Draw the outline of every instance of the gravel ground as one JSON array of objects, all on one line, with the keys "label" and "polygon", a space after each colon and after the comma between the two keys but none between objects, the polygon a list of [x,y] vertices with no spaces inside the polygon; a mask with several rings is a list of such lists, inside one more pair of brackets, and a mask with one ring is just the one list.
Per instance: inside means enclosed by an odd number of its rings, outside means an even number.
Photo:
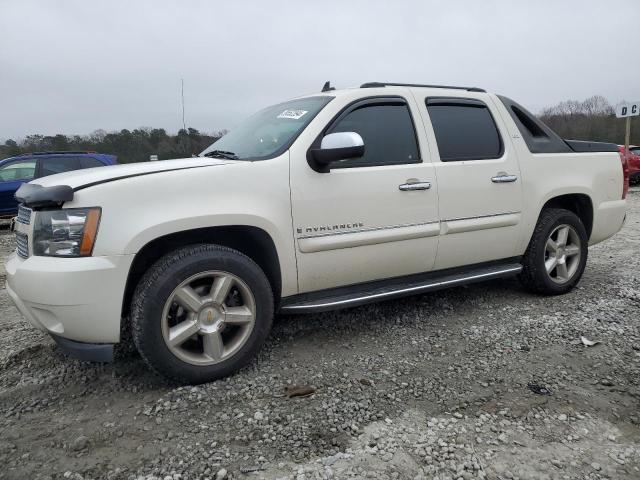
[{"label": "gravel ground", "polygon": [[[232,378],[199,387],[181,387],[169,384],[150,373],[137,356],[108,365],[87,364],[61,356],[47,336],[29,327],[12,305],[4,289],[4,270],[0,277],[0,479],[205,479],[240,478],[511,479],[639,479],[640,471],[640,189],[629,194],[629,216],[625,228],[613,238],[590,249],[589,265],[578,289],[565,296],[551,298],[528,295],[515,280],[498,281],[333,313],[279,318],[260,357]],[[312,396],[287,398],[286,385],[310,385],[317,390]],[[0,249],[6,254],[13,248],[10,234],[0,234]],[[582,345],[581,336],[601,343],[590,347]]]}]

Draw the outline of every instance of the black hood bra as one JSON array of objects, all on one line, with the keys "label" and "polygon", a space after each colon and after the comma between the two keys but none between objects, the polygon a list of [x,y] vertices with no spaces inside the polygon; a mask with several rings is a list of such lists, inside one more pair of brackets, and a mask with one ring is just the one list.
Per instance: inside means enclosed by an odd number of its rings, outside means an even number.
[{"label": "black hood bra", "polygon": [[74,196],[74,190],[69,185],[58,185],[46,187],[37,184],[23,183],[15,193],[15,197],[18,202],[28,207],[33,208],[60,207],[64,202],[71,201]]}]

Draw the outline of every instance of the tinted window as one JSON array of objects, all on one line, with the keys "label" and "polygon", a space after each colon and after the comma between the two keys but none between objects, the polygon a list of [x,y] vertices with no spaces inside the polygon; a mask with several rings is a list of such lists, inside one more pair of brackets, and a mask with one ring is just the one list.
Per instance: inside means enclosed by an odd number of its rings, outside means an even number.
[{"label": "tinted window", "polygon": [[477,160],[499,158],[502,153],[502,141],[494,121],[488,109],[482,102],[470,100],[464,100],[457,104],[455,100],[427,99],[427,108],[435,133],[441,160],[446,161]]},{"label": "tinted window", "polygon": [[41,164],[40,176],[47,176],[78,169],[80,168],[80,161],[79,157],[51,157],[47,158],[40,159]]},{"label": "tinted window", "polygon": [[92,157],[80,157],[80,167],[78,167],[82,169],[86,168],[90,168],[104,166],[104,164],[98,160]]},{"label": "tinted window", "polygon": [[523,107],[507,97],[502,96],[498,96],[506,108],[511,117],[518,128],[528,148],[531,153],[558,153],[571,152],[572,150],[561,138],[539,119],[532,114]]},{"label": "tinted window", "polygon": [[347,160],[334,165],[338,167],[349,167],[413,163],[420,162],[419,152],[416,140],[415,132],[408,108],[405,104],[389,104],[385,105],[372,105],[359,107],[343,116],[327,133],[344,132],[356,132],[362,136],[365,147],[364,157]]},{"label": "tinted window", "polygon": [[35,160],[26,160],[24,161],[20,161],[12,162],[0,167],[0,181],[29,180],[33,179],[35,172],[35,167],[36,163]]},{"label": "tinted window", "polygon": [[516,106],[512,106],[511,109],[512,111],[531,137],[548,138],[548,136],[536,122],[533,118],[529,116],[523,111]]}]

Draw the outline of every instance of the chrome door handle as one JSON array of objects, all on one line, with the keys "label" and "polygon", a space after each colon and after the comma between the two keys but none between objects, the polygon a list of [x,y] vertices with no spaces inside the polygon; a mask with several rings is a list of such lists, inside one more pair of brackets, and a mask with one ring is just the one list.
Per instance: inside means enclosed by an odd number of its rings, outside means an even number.
[{"label": "chrome door handle", "polygon": [[431,183],[429,182],[417,182],[413,183],[407,183],[399,185],[399,190],[402,191],[408,191],[427,190],[431,188]]},{"label": "chrome door handle", "polygon": [[500,174],[499,175],[492,177],[491,180],[494,183],[509,183],[514,182],[517,180],[517,176],[514,175]]}]

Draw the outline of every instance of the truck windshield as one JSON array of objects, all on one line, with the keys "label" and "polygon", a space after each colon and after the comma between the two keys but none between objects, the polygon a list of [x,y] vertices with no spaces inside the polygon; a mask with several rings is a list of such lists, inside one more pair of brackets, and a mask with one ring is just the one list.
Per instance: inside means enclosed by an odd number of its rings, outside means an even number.
[{"label": "truck windshield", "polygon": [[334,97],[328,96],[315,96],[289,101],[265,108],[243,121],[234,129],[219,139],[199,155],[204,156],[245,160],[258,160],[272,158],[281,154],[288,149],[301,132],[320,111]]}]

